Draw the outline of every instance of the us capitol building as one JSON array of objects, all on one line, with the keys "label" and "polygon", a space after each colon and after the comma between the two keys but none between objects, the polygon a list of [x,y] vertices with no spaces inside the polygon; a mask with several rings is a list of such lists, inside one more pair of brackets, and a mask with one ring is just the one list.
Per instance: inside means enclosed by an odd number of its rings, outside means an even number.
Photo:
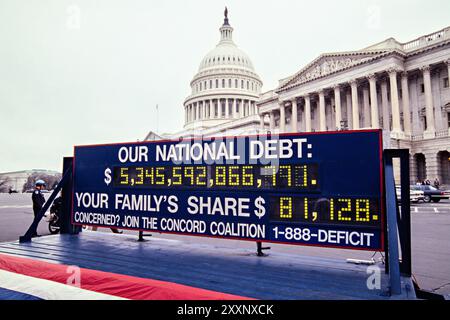
[{"label": "us capitol building", "polygon": [[305,132],[383,128],[384,148],[406,148],[410,150],[411,181],[440,178],[441,183],[450,184],[450,90],[449,85],[450,63],[450,27],[405,43],[401,43],[391,38],[358,51],[324,53],[290,76],[279,81],[279,87],[261,94],[262,83],[250,59],[233,41],[233,29],[229,23],[227,10],[225,10],[225,18],[220,30],[220,42],[201,61],[198,71],[190,83],[192,92],[184,101],[184,128],[177,133],[160,135],[150,131],[145,140],[165,138],[176,139],[181,137],[204,136],[244,135],[260,133]]}]

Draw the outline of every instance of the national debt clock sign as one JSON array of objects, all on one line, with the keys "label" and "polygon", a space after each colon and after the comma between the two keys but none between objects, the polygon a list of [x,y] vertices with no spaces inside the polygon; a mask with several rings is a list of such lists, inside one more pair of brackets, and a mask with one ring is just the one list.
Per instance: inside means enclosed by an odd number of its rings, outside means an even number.
[{"label": "national debt clock sign", "polygon": [[380,129],[324,133],[265,135],[155,141],[84,146],[76,146],[74,150],[74,185],[72,222],[77,225],[88,225],[147,231],[306,245],[373,250],[383,250],[384,224],[382,178],[382,141]]}]

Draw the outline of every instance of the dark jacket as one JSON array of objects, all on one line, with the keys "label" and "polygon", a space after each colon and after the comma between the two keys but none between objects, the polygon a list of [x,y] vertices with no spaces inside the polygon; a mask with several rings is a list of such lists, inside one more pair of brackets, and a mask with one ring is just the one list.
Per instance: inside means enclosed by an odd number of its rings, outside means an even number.
[{"label": "dark jacket", "polygon": [[40,190],[35,190],[33,193],[32,197],[33,207],[34,214],[36,215],[40,210],[42,208],[46,201]]}]

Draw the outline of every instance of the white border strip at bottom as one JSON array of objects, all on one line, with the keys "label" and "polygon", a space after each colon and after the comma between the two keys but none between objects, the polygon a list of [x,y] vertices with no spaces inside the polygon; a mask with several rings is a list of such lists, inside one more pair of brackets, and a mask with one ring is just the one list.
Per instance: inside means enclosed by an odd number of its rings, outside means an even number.
[{"label": "white border strip at bottom", "polygon": [[0,287],[3,288],[31,295],[46,300],[128,300],[124,298],[97,292],[76,287],[49,280],[32,277],[24,275],[3,270],[0,270]]}]

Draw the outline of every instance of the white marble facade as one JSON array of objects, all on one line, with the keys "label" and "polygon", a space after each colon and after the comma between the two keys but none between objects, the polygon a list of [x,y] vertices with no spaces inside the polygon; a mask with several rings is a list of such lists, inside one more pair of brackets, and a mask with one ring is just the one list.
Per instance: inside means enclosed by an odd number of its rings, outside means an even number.
[{"label": "white marble facade", "polygon": [[202,59],[198,72],[191,82],[192,94],[185,99],[184,106],[185,125],[183,130],[163,137],[176,138],[194,136],[240,135],[267,132],[299,132],[349,130],[368,128],[382,128],[385,148],[409,148],[411,156],[411,181],[439,178],[442,183],[450,184],[450,90],[449,85],[450,63],[450,27],[405,43],[401,43],[391,38],[361,50],[323,54],[291,76],[281,80],[277,88],[261,94],[262,81],[256,73],[249,57],[235,45],[232,39],[233,28],[229,25],[227,13],[220,29],[221,39],[217,46]]},{"label": "white marble facade", "polygon": [[411,181],[439,178],[442,183],[450,184],[450,90],[449,85],[450,63],[450,27],[405,43],[400,43],[392,38],[359,51],[323,54],[293,75],[280,81],[278,88],[263,94],[257,104],[260,117],[261,130],[276,132],[296,132],[329,131],[348,129],[383,128],[386,148],[410,148],[411,160]]}]

